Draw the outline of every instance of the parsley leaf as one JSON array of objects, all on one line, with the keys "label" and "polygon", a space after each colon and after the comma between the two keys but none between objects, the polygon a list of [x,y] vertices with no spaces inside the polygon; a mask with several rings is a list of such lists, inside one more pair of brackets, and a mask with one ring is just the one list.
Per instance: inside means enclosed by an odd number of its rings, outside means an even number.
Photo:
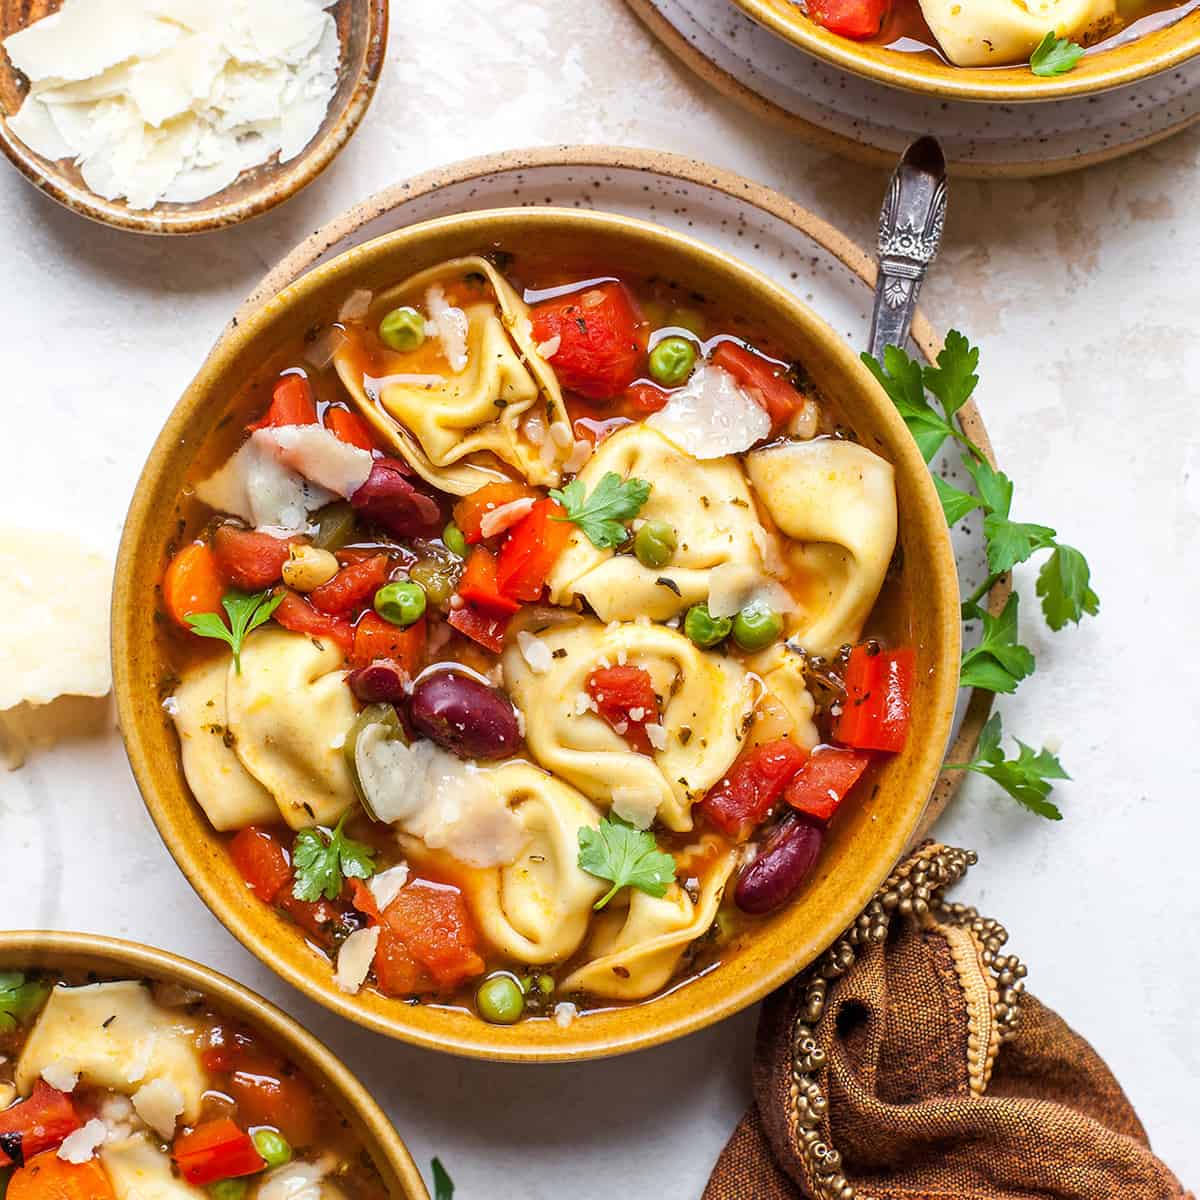
[{"label": "parsley leaf", "polygon": [[988,720],[981,733],[975,758],[967,763],[946,763],[945,768],[951,770],[968,770],[991,778],[1019,803],[1030,811],[1049,820],[1062,820],[1062,812],[1048,798],[1052,790],[1051,780],[1065,780],[1070,779],[1056,756],[1044,749],[1036,752],[1029,746],[1016,739],[1019,750],[1017,759],[1006,759],[1000,745],[1002,730],[1000,714],[996,713]]},{"label": "parsley leaf", "polygon": [[970,512],[981,506],[980,498],[954,487],[939,476],[933,475],[933,482],[944,511],[947,525],[952,527]]},{"label": "parsley leaf", "polygon": [[283,600],[285,594],[282,590],[276,595],[266,591],[248,595],[237,591],[230,591],[223,596],[222,605],[229,618],[228,628],[218,613],[190,614],[186,619],[193,632],[199,636],[225,641],[232,649],[236,671],[240,674],[240,655],[245,637],[269,619]]},{"label": "parsley leaf", "polygon": [[328,840],[321,830],[315,828],[303,829],[296,837],[292,855],[295,872],[293,895],[299,901],[313,902],[322,897],[333,901],[340,895],[345,878],[367,879],[375,873],[374,850],[366,844],[355,841],[344,835],[343,828],[349,813],[341,817]]},{"label": "parsley leaf", "polygon": [[1002,575],[1019,563],[1026,561],[1037,550],[1054,546],[1055,529],[1035,524],[1014,522],[991,513],[984,520],[984,531],[987,542],[987,554],[989,569],[993,575]]},{"label": "parsley leaf", "polygon": [[1031,55],[1030,67],[1033,74],[1043,77],[1052,77],[1069,72],[1074,69],[1084,54],[1084,47],[1065,37],[1058,37],[1052,29],[1046,33]]},{"label": "parsley leaf", "polygon": [[979,380],[976,371],[980,354],[979,348],[971,346],[967,338],[958,330],[950,330],[946,336],[943,348],[937,356],[936,366],[926,366],[922,373],[925,388],[934,394],[941,403],[947,419],[952,420],[974,392]]},{"label": "parsley leaf", "polygon": [[431,1164],[434,1187],[434,1200],[453,1200],[455,1187],[451,1178],[439,1158],[434,1157]]},{"label": "parsley leaf", "polygon": [[862,353],[861,359],[887,393],[906,424],[926,462],[930,461],[947,437],[956,437],[955,430],[948,420],[936,411],[926,399],[923,375],[919,364],[897,346],[885,346],[883,364],[867,353]]},{"label": "parsley leaf", "polygon": [[997,693],[1013,693],[1019,682],[1033,673],[1036,664],[1034,656],[1028,648],[1017,641],[1019,597],[1015,591],[1010,594],[1002,612],[996,618],[985,611],[978,614],[982,619],[983,627],[982,640],[978,646],[966,652],[962,661],[960,681],[962,687],[978,687]]},{"label": "parsley leaf", "polygon": [[33,1014],[41,1005],[49,991],[47,985],[39,981],[29,979],[21,972],[5,971],[0,973],[0,1033],[9,1033],[18,1029],[25,1019]]},{"label": "parsley leaf", "polygon": [[624,522],[636,516],[648,499],[651,489],[650,482],[635,478],[624,480],[615,472],[607,472],[586,499],[583,481],[577,478],[562,489],[552,489],[549,494],[565,508],[567,514],[553,519],[574,522],[597,548],[610,549],[619,546],[628,537]]},{"label": "parsley leaf", "polygon": [[1011,479],[1001,471],[994,469],[986,460],[973,458],[964,461],[964,465],[974,480],[982,503],[988,512],[1007,519],[1010,514],[1014,488]]},{"label": "parsley leaf", "polygon": [[1090,570],[1086,558],[1075,548],[1065,545],[1056,545],[1054,551],[1040,569],[1036,585],[1036,593],[1042,600],[1042,608],[1046,621],[1052,630],[1059,631],[1069,622],[1078,623],[1084,614],[1097,615],[1099,608],[1099,598],[1090,586]]},{"label": "parsley leaf", "polygon": [[609,892],[595,904],[594,909],[602,909],[624,886],[630,886],[657,897],[663,896],[675,877],[675,862],[672,856],[659,850],[654,836],[614,817],[605,817],[597,830],[587,827],[580,828],[578,865],[588,873],[614,883]]}]

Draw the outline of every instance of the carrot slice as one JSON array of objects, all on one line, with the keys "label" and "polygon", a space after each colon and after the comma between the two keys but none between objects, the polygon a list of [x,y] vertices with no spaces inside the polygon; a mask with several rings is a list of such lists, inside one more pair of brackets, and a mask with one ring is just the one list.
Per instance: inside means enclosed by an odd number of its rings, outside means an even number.
[{"label": "carrot slice", "polygon": [[114,1193],[108,1177],[100,1163],[94,1158],[81,1164],[73,1164],[59,1158],[56,1151],[46,1151],[28,1160],[24,1166],[14,1172],[8,1182],[6,1200],[114,1200]]},{"label": "carrot slice", "polygon": [[171,561],[162,580],[163,600],[169,616],[181,627],[187,629],[186,617],[197,613],[219,612],[225,588],[214,554],[207,543],[198,540],[182,548]]}]

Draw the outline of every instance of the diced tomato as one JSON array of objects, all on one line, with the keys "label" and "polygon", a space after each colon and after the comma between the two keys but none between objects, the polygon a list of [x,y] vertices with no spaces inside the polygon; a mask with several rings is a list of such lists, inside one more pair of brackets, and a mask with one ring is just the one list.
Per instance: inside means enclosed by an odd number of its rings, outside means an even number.
[{"label": "diced tomato", "polygon": [[562,386],[592,400],[606,400],[618,395],[632,383],[637,376],[644,349],[638,334],[639,319],[625,287],[618,283],[605,283],[585,290],[538,304],[531,311],[534,338],[540,345],[559,338],[559,345],[549,360]]},{"label": "diced tomato", "polygon": [[312,902],[299,900],[293,895],[291,887],[287,887],[278,895],[276,903],[292,920],[319,942],[327,946],[332,945],[337,934],[346,928],[350,908],[340,900],[332,902],[322,898]]},{"label": "diced tomato", "polygon": [[485,611],[465,603],[461,608],[452,608],[447,618],[447,623],[460,633],[495,653],[499,653],[503,648],[504,638],[511,616],[497,614]]},{"label": "diced tomato", "polygon": [[839,35],[858,40],[874,37],[882,27],[890,6],[888,0],[808,0],[807,13],[813,21]]},{"label": "diced tomato", "polygon": [[465,602],[486,611],[499,614],[510,614],[518,610],[521,606],[519,601],[500,592],[497,580],[497,560],[484,546],[476,546],[471,552],[457,588],[458,594]]},{"label": "diced tomato", "polygon": [[357,878],[350,878],[349,883],[352,904],[356,910],[370,918],[372,925],[380,920],[381,914],[371,889],[361,880]]},{"label": "diced tomato", "polygon": [[856,784],[871,761],[871,755],[861,751],[827,746],[818,748],[808,759],[787,785],[784,795],[786,801],[792,808],[823,821],[829,821],[851,788]]},{"label": "diced tomato", "polygon": [[573,526],[569,523],[555,518],[564,516],[563,508],[554,500],[544,499],[537,502],[527,516],[512,530],[500,551],[496,568],[496,583],[500,592],[521,601],[532,602],[539,598],[549,573],[570,540]]},{"label": "diced tomato", "polygon": [[366,666],[378,659],[393,659],[411,678],[415,677],[425,665],[427,637],[427,625],[425,617],[404,628],[391,623],[372,611],[367,611],[354,626],[354,643],[351,662],[354,667]]},{"label": "diced tomato", "polygon": [[242,529],[226,523],[214,531],[212,544],[218,570],[226,582],[231,586],[247,592],[258,592],[281,582],[283,564],[288,561],[291,545],[297,542],[295,538],[282,539],[256,531]]},{"label": "diced tomato", "polygon": [[649,382],[639,382],[630,386],[625,393],[625,399],[633,410],[642,414],[648,414],[656,412],[665,407],[670,397],[668,392]]},{"label": "diced tomato", "polygon": [[751,398],[768,412],[774,426],[779,426],[794,414],[804,403],[804,397],[786,378],[788,368],[781,364],[771,361],[733,341],[723,341],[712,354],[712,363],[730,373]]},{"label": "diced tomato", "polygon": [[253,1034],[242,1026],[229,1022],[222,1022],[211,1027],[205,1037],[201,1058],[206,1069],[211,1072],[232,1072],[236,1070],[265,1070],[272,1062],[271,1056],[259,1046]]},{"label": "diced tomato", "polygon": [[27,1160],[24,1166],[13,1173],[7,1184],[5,1200],[113,1200],[114,1192],[107,1174],[99,1160],[94,1158],[79,1164],[69,1162],[59,1158],[56,1151],[47,1151]]},{"label": "diced tomato", "polygon": [[653,748],[645,729],[646,724],[659,722],[658,702],[649,673],[642,668],[630,665],[619,665],[595,670],[587,677],[585,688],[596,703],[600,715],[640,753],[653,754]]},{"label": "diced tomato", "polygon": [[317,612],[306,599],[294,592],[286,591],[283,599],[273,614],[275,620],[285,629],[318,637],[328,637],[348,656],[352,653],[355,635],[354,627],[347,620]]},{"label": "diced tomato", "polygon": [[163,581],[163,600],[168,614],[181,628],[189,628],[185,617],[195,614],[209,612],[221,612],[221,602],[226,589],[211,548],[206,542],[196,541],[184,547],[174,556],[166,571]]},{"label": "diced tomato", "polygon": [[417,879],[403,888],[381,916],[389,931],[398,938],[417,965],[429,974],[437,987],[448,989],[484,972],[485,964],[477,951],[478,937],[462,894],[457,888]]},{"label": "diced tomato", "polygon": [[387,556],[382,554],[344,567],[331,579],[313,590],[309,595],[310,600],[315,608],[327,614],[346,615],[372,600],[376,591],[386,583],[390,570],[390,564]]},{"label": "diced tomato", "polygon": [[183,1176],[188,1183],[198,1186],[205,1186],[222,1180],[250,1175],[262,1170],[266,1164],[256,1148],[250,1134],[241,1129],[230,1118],[219,1118],[204,1123],[175,1139],[172,1154]]},{"label": "diced tomato", "polygon": [[[45,1151],[56,1149],[69,1134],[80,1128],[82,1124],[70,1096],[57,1090],[39,1077],[28,1099],[0,1113],[0,1147],[6,1135],[19,1135],[21,1158],[28,1159]],[[0,1167],[10,1164],[14,1160],[0,1148]]]},{"label": "diced tomato", "polygon": [[325,410],[324,417],[325,427],[343,442],[369,452],[375,449],[370,429],[366,421],[356,413],[348,409],[339,407],[330,407]]},{"label": "diced tomato", "polygon": [[292,877],[290,862],[286,849],[276,836],[266,829],[252,826],[243,829],[234,836],[229,845],[230,854],[235,866],[251,890],[263,902],[270,904]]},{"label": "diced tomato", "polygon": [[497,482],[490,483],[457,501],[453,509],[454,520],[462,532],[468,544],[474,545],[483,540],[481,524],[484,515],[514,501],[527,498],[536,498],[537,492],[526,484],[517,482]]},{"label": "diced tomato", "polygon": [[861,749],[898,752],[904,748],[909,730],[916,655],[910,647],[886,652],[870,642],[852,648],[845,677],[846,698],[833,730],[834,737],[839,743]]},{"label": "diced tomato", "polygon": [[253,1069],[241,1067],[234,1072],[225,1088],[238,1105],[238,1120],[247,1127],[270,1126],[279,1131],[296,1147],[309,1146],[317,1140],[319,1127],[316,1098],[311,1086],[303,1077],[278,1061]]},{"label": "diced tomato", "polygon": [[435,991],[435,986],[432,979],[411,954],[402,939],[387,926],[382,925],[373,965],[376,986],[383,995],[395,998],[405,997]]},{"label": "diced tomato", "polygon": [[722,778],[706,794],[698,807],[716,827],[739,842],[744,842],[778,802],[788,783],[808,758],[807,752],[789,739],[780,738],[744,750]]},{"label": "diced tomato", "polygon": [[262,418],[246,427],[251,431],[293,425],[317,424],[317,412],[309,381],[301,375],[289,374],[282,377],[274,387],[271,404]]}]

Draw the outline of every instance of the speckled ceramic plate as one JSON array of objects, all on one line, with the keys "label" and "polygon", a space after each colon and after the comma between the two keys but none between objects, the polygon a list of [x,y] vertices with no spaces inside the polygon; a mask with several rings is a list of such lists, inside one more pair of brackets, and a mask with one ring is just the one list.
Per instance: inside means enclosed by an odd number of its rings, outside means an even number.
[{"label": "speckled ceramic plate", "polygon": [[[383,190],[308,237],[264,278],[233,319],[241,320],[314,266],[358,244],[416,222],[460,212],[503,207],[554,205],[606,210],[647,219],[688,234],[736,256],[794,291],[857,348],[867,345],[875,270],[871,256],[834,228],[777,192],[705,163],[669,154],[611,147],[565,146],[492,155],[455,164]],[[961,693],[956,714],[951,761],[969,757],[990,707],[990,693]],[[962,587],[969,593],[987,575],[982,528],[967,520],[952,533]],[[921,827],[922,835],[945,807],[962,778],[961,772],[941,776]],[[913,326],[913,353],[933,359],[941,340],[919,312]],[[990,454],[990,442],[974,404],[962,410],[971,438]],[[935,459],[934,469],[946,479],[968,488],[955,459]],[[964,646],[973,645],[978,635],[970,626],[964,632]],[[1004,595],[993,594],[992,603],[1003,603]]]},{"label": "speckled ceramic plate", "polygon": [[813,57],[755,23],[726,0],[627,0],[633,10],[670,51],[715,87],[764,118],[786,125],[807,141],[861,161],[888,164],[918,135],[933,134],[941,141],[952,171],[962,175],[1026,177],[1065,172],[1126,154],[1160,140],[1200,119],[1200,58],[1147,79],[1095,95],[1049,101],[1008,104],[948,99],[899,89],[866,79]]}]

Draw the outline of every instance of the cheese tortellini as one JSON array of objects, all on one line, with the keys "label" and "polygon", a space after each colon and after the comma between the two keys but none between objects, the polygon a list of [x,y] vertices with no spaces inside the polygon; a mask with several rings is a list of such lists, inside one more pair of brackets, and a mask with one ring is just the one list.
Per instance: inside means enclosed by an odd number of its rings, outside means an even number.
[{"label": "cheese tortellini", "polygon": [[786,557],[797,608],[789,617],[789,636],[812,653],[833,654],[842,644],[856,642],[882,588],[897,539],[897,506],[892,465],[858,443],[830,438],[771,446],[746,455],[747,472],[769,514],[782,532],[796,543],[787,548]]},{"label": "cheese tortellini", "polygon": [[931,31],[948,58],[957,66],[970,67],[993,66],[1026,62],[1049,30],[1086,45],[1101,39],[1119,21],[1116,0],[968,0],[920,0],[921,10]]},{"label": "cheese tortellini", "polygon": [[597,916],[587,947],[589,960],[572,972],[560,985],[565,992],[580,990],[605,999],[632,1001],[652,995],[669,981],[688,946],[707,931],[715,919],[725,886],[736,864],[737,852],[731,848],[718,855],[699,879],[699,897],[694,901],[679,883],[671,885],[664,896],[658,898],[641,891],[629,889],[627,908],[616,905]]},{"label": "cheese tortellini", "polygon": [[651,492],[638,517],[661,521],[680,531],[679,544],[668,567],[655,569],[643,566],[633,555],[599,549],[577,528],[548,578],[551,602],[564,605],[581,596],[603,620],[631,620],[641,615],[663,622],[708,598],[711,570],[727,564],[746,564],[758,570],[766,534],[756,516],[753,500],[738,462],[733,456],[703,462],[687,454],[655,430],[641,423],[621,430],[603,442],[578,475],[589,494],[604,475],[613,471],[623,478],[642,478],[652,482]]},{"label": "cheese tortellini", "polygon": [[[690,830],[692,802],[719,779],[738,753],[742,731],[754,708],[755,689],[745,669],[731,658],[701,651],[683,635],[665,626],[639,623],[605,625],[591,618],[545,632],[539,639],[550,652],[549,666],[535,671],[518,640],[503,655],[504,685],[524,716],[528,746],[540,765],[643,829],[657,817],[671,830]],[[624,662],[647,670],[660,703],[661,729],[653,756],[637,753],[588,703],[586,680],[595,669]]]},{"label": "cheese tortellini", "polygon": [[208,1195],[203,1189],[192,1187],[174,1172],[171,1158],[144,1133],[138,1133],[107,1144],[100,1149],[100,1159],[117,1200],[203,1200]]},{"label": "cheese tortellini", "polygon": [[534,343],[528,307],[489,262],[475,255],[445,263],[416,276],[376,298],[370,312],[374,321],[401,304],[426,309],[434,336],[411,353],[388,352],[379,378],[366,375],[360,349],[351,337],[334,357],[338,374],[363,414],[423,479],[444,491],[463,496],[504,475],[496,467],[507,466],[535,485],[555,486],[561,481],[561,467],[575,443],[556,376]]}]

